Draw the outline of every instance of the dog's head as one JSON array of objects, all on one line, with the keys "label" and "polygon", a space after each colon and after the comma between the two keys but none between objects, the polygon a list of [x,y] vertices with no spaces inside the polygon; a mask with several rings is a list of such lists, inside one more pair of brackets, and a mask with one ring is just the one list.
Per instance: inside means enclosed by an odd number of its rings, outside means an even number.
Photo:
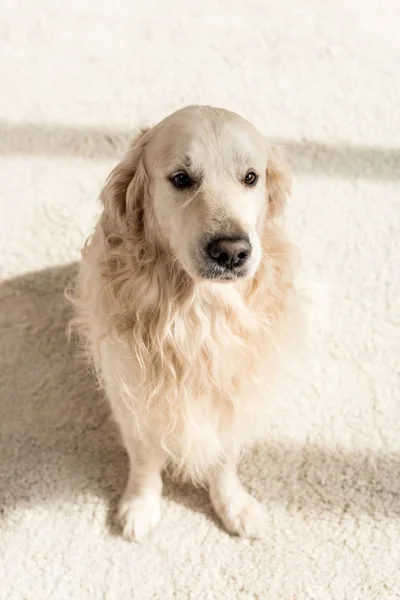
[{"label": "dog's head", "polygon": [[[282,212],[291,185],[286,166],[281,163],[275,149],[267,144],[261,134],[247,121],[235,114],[225,110],[208,107],[194,106],[177,111],[152,128],[141,131],[123,161],[114,169],[103,192],[103,200],[112,222],[136,229],[149,243],[173,257],[193,279],[207,279],[227,281],[254,275],[262,257],[261,238],[266,222]],[[111,224],[108,234],[115,233]]]}]

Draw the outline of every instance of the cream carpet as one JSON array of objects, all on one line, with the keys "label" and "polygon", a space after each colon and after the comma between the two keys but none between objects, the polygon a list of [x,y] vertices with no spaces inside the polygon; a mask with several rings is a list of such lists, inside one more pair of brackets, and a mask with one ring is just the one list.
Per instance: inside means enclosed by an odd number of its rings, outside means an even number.
[{"label": "cream carpet", "polygon": [[[344,2],[248,0],[223,1],[148,0],[142,3],[126,0],[3,0],[1,4],[0,183],[0,425],[0,600],[112,600],[183,599],[360,600],[400,598],[400,402],[397,376],[399,371],[400,145],[400,6],[397,0]],[[93,380],[65,344],[66,311],[62,291],[75,270],[82,241],[90,232],[98,210],[97,197],[100,185],[124,149],[132,127],[157,120],[181,105],[206,102],[236,110],[287,146],[295,176],[295,189],[286,221],[303,252],[304,280],[314,301],[307,344],[279,396],[270,399],[269,439],[245,458],[240,471],[244,483],[268,508],[271,533],[266,541],[247,541],[230,537],[215,522],[206,494],[167,481],[162,523],[150,541],[140,546],[122,541],[114,521],[116,503],[125,483],[127,460]]]}]

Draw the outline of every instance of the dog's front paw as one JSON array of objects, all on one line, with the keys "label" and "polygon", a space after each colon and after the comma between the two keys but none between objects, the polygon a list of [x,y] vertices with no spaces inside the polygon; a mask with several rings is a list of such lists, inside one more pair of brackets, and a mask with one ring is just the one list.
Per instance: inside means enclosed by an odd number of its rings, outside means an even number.
[{"label": "dog's front paw", "polygon": [[267,530],[267,514],[263,506],[254,498],[249,494],[244,492],[238,497],[230,500],[218,506],[217,512],[225,527],[229,533],[243,537],[256,538],[260,538],[265,537]]},{"label": "dog's front paw", "polygon": [[161,516],[160,498],[137,496],[129,499],[122,499],[119,509],[119,520],[122,527],[122,534],[125,540],[134,540],[139,542],[145,540],[158,524]]}]

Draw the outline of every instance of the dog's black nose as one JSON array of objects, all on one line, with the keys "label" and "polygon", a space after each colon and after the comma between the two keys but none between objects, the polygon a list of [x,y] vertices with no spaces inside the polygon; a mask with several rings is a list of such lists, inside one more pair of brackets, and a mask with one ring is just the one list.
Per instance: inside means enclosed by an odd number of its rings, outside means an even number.
[{"label": "dog's black nose", "polygon": [[208,247],[208,252],[211,258],[219,265],[227,269],[231,269],[243,265],[248,259],[251,253],[251,246],[249,241],[246,237],[234,238],[229,237],[225,238],[220,238],[210,243]]}]

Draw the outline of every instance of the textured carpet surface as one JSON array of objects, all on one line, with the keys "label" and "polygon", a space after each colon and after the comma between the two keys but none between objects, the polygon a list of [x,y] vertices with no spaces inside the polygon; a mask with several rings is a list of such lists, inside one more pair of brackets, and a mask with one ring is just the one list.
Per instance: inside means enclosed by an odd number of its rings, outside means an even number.
[{"label": "textured carpet surface", "polygon": [[[4,600],[250,599],[317,600],[400,599],[400,404],[398,382],[399,363],[400,151],[400,6],[398,0],[334,2],[247,0],[223,1],[147,0],[143,2],[92,0],[2,0],[0,12],[1,74],[0,115],[0,598]],[[286,144],[296,183],[286,222],[303,253],[304,280],[314,298],[308,342],[279,395],[271,399],[267,440],[244,457],[240,474],[245,485],[267,506],[271,532],[265,541],[247,541],[227,536],[215,520],[205,493],[166,482],[162,522],[151,540],[141,546],[122,541],[114,521],[116,504],[126,478],[127,462],[100,392],[66,343],[63,289],[75,271],[80,248],[98,213],[97,198],[101,183],[125,148],[131,129],[142,123],[153,123],[181,105],[206,102],[235,110],[252,120],[267,135]]]}]

